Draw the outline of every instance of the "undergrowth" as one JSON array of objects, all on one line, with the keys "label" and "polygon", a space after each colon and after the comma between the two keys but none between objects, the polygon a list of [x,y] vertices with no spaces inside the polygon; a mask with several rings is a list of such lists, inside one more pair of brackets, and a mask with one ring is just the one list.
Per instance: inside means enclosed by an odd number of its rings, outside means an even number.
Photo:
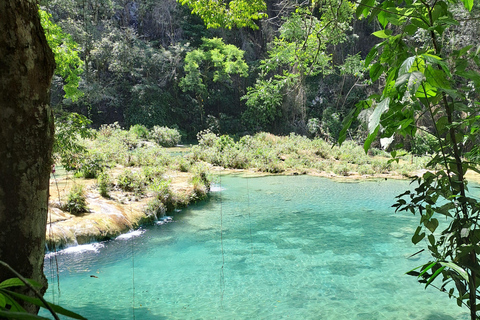
[{"label": "undergrowth", "polygon": [[197,146],[192,147],[192,162],[202,161],[226,168],[239,169],[254,168],[261,172],[280,173],[290,170],[305,172],[310,170],[327,172],[343,176],[354,174],[369,175],[395,173],[403,175],[407,175],[417,170],[424,168],[429,159],[428,157],[419,157],[410,155],[405,152],[398,162],[393,161],[389,153],[381,150],[374,150],[375,156],[365,154],[363,148],[352,141],[346,142],[341,146],[334,146],[321,139],[311,139],[291,133],[289,136],[277,136],[264,132],[251,136],[244,136],[235,142],[230,136],[218,136],[208,131],[202,131],[197,137],[199,142]]}]

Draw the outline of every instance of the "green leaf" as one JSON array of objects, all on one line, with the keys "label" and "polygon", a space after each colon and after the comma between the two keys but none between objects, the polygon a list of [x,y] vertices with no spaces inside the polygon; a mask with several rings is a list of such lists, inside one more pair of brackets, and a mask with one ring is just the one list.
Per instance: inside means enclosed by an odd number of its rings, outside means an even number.
[{"label": "green leaf", "polygon": [[0,284],[0,289],[11,287],[20,286],[25,286],[25,284],[18,278],[11,278],[6,280],[1,283]]},{"label": "green leaf", "polygon": [[427,229],[431,232],[433,233],[436,229],[438,227],[439,223],[437,219],[433,218],[433,219],[425,221],[424,224]]},{"label": "green leaf", "polygon": [[450,210],[456,209],[455,208],[455,204],[451,202],[449,202],[439,207],[435,208],[435,212],[442,214],[448,217],[452,217],[451,213],[450,215]]},{"label": "green leaf", "polygon": [[440,262],[441,265],[449,268],[454,270],[455,271],[464,279],[468,282],[469,280],[468,274],[464,269],[452,262]]},{"label": "green leaf", "polygon": [[377,18],[379,22],[382,26],[384,29],[387,26],[388,22],[387,15],[385,11],[380,11],[378,14]]},{"label": "green leaf", "polygon": [[[418,89],[415,94],[416,97],[421,98],[428,98],[428,99],[436,96],[437,94],[437,88],[432,86],[430,83],[424,82],[422,87],[418,88]],[[419,82],[415,82],[416,85]]]},{"label": "green leaf", "polygon": [[445,89],[447,89],[447,90],[451,88],[449,81],[446,79],[445,74],[443,71],[436,68],[431,67],[433,66],[428,66],[425,72],[426,79],[429,84],[433,87]]},{"label": "green leaf", "polygon": [[[0,283],[0,289],[19,286],[25,286],[24,282],[18,278],[10,278]],[[31,279],[27,279],[27,280],[33,287],[37,288],[41,288],[41,285],[37,282]]]},{"label": "green leaf", "polygon": [[2,293],[6,301],[6,304],[11,306],[10,310],[8,311],[17,312],[26,312],[24,308],[14,299],[9,295],[5,289],[1,289],[1,295]]},{"label": "green leaf", "polygon": [[433,273],[432,275],[428,280],[425,286],[426,289],[430,283],[435,280],[435,279],[445,268],[443,265],[442,267],[435,271],[434,275]]},{"label": "green leaf", "polygon": [[472,10],[474,1],[472,0],[462,0],[462,1],[464,4],[465,8],[469,11],[471,11]]},{"label": "green leaf", "polygon": [[384,70],[383,66],[378,62],[374,64],[373,64],[370,69],[369,72],[371,80],[374,82],[381,76]]},{"label": "green leaf", "polygon": [[379,124],[374,131],[370,134],[368,136],[365,142],[364,143],[364,151],[367,153],[369,149],[371,144],[375,139],[378,134],[378,133],[380,126]]},{"label": "green leaf", "polygon": [[428,30],[429,29],[429,25],[428,25],[423,21],[417,18],[413,18],[411,21],[413,25],[414,25],[422,29]]},{"label": "green leaf", "polygon": [[420,233],[422,231],[422,227],[420,225],[416,230],[412,238],[412,242],[415,244],[419,243],[425,236],[425,234],[424,232]]},{"label": "green leaf", "polygon": [[472,70],[467,70],[469,71],[457,71],[456,74],[470,80],[474,81],[474,82],[478,87],[480,84],[480,74]]},{"label": "green leaf", "polygon": [[390,100],[390,98],[385,98],[376,106],[373,112],[369,118],[368,125],[369,134],[371,134],[375,131],[379,132],[378,131],[378,127],[380,123],[380,119],[382,114],[388,111]]},{"label": "green leaf", "polygon": [[400,76],[405,74],[409,72],[412,66],[415,61],[416,57],[414,56],[407,58],[402,64],[400,67],[398,74]]},{"label": "green leaf", "polygon": [[360,112],[364,109],[362,103],[358,103],[360,104],[357,104],[356,108],[351,110],[347,116],[344,119],[342,123],[342,128],[339,134],[338,143],[340,146],[346,139],[347,132],[351,125],[354,120],[356,120]]},{"label": "green leaf", "polygon": [[6,300],[4,295],[0,292],[0,310],[6,306]]},{"label": "green leaf", "polygon": [[358,6],[356,10],[356,15],[359,19],[362,16],[367,17],[370,9],[375,5],[375,0],[362,0],[360,4]]},{"label": "green leaf", "polygon": [[383,46],[388,42],[386,41],[384,41],[374,46],[367,55],[365,59],[365,67],[368,67],[372,61],[378,54],[378,49]]},{"label": "green leaf", "polygon": [[48,318],[42,317],[25,312],[16,312],[4,311],[0,310],[0,316],[1,318],[12,319],[24,320],[37,319],[42,319],[49,320]]},{"label": "green leaf", "polygon": [[404,30],[406,34],[411,35],[409,36],[413,36],[416,32],[418,29],[418,27],[412,24],[410,24],[406,26]]},{"label": "green leaf", "polygon": [[[55,304],[49,303],[47,302],[54,312],[74,319],[83,320],[87,320],[84,317],[74,312],[73,312]],[[44,304],[43,303],[40,299],[28,296],[14,292],[5,290],[9,294],[17,298],[38,306],[45,308]]]},{"label": "green leaf", "polygon": [[418,71],[414,71],[414,72],[404,74],[400,76],[399,76],[395,82],[395,87],[401,87],[406,84],[408,90],[414,93],[418,90],[423,81],[426,79],[422,72]]},{"label": "green leaf", "polygon": [[389,38],[391,36],[392,32],[392,30],[380,30],[373,33],[371,34],[379,38],[384,39]]},{"label": "green leaf", "polygon": [[437,263],[438,262],[433,262],[431,263],[425,268],[420,272],[419,277],[426,273],[429,270],[434,267]]}]

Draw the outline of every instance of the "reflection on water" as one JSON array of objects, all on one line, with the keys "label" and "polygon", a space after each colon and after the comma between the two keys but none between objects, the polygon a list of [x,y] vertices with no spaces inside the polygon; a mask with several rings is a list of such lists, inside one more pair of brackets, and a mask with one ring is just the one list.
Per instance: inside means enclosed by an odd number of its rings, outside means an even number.
[{"label": "reflection on water", "polygon": [[222,176],[209,201],[189,208],[176,215],[172,223],[153,226],[129,238],[106,242],[92,251],[71,252],[57,255],[60,275],[60,295],[55,281],[55,262],[49,257],[46,262],[45,272],[51,283],[46,297],[91,319],[220,319],[468,319],[467,309],[458,308],[455,302],[433,288],[426,290],[404,273],[427,259],[426,253],[406,259],[420,248],[411,244],[410,239],[416,224],[416,217],[395,213],[390,207],[395,196],[409,186],[406,181],[368,181],[356,183],[340,183],[325,179],[307,176],[295,177],[276,176],[257,178]]}]

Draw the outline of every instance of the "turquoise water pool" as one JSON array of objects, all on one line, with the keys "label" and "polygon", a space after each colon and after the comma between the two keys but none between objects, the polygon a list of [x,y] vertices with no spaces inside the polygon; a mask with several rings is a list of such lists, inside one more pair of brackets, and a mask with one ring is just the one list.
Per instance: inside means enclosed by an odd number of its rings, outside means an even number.
[{"label": "turquoise water pool", "polygon": [[395,214],[391,207],[395,196],[408,188],[408,182],[384,180],[343,183],[312,176],[244,178],[232,176],[222,176],[209,201],[191,207],[176,214],[173,222],[154,226],[125,235],[113,241],[67,249],[57,254],[60,284],[56,279],[56,264],[51,255],[46,257],[45,272],[51,285],[46,297],[91,319],[406,319],[439,320],[468,319],[468,309],[457,307],[455,301],[432,288],[426,289],[404,273],[427,260],[427,254],[406,258],[423,247],[411,245],[410,238],[416,226],[417,218],[403,213]]}]

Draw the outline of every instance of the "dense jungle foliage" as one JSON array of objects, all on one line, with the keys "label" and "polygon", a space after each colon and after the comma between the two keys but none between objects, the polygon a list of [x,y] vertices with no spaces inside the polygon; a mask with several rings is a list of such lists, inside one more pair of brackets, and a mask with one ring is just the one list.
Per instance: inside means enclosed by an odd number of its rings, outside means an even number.
[{"label": "dense jungle foliage", "polygon": [[[137,123],[151,128],[156,125],[179,128],[187,141],[193,141],[198,132],[205,129],[221,134],[251,134],[261,131],[268,131],[276,134],[301,133],[336,141],[343,119],[359,99],[365,98],[369,94],[362,60],[378,39],[370,35],[378,28],[366,20],[353,21],[353,7],[342,8],[342,23],[328,24],[329,14],[303,7],[294,1],[269,1],[266,8],[270,18],[255,22],[256,29],[207,29],[201,19],[191,14],[189,8],[173,0],[156,1],[94,0],[77,1],[41,0],[41,8],[51,15],[51,22],[60,27],[70,40],[77,43],[77,52],[81,62],[70,61],[73,70],[84,70],[78,76],[80,94],[66,95],[71,88],[65,86],[66,74],[57,72],[52,89],[52,104],[58,115],[68,112],[77,112],[91,118],[94,127],[118,121],[125,129]],[[56,47],[67,48],[72,46],[59,43]]]}]

